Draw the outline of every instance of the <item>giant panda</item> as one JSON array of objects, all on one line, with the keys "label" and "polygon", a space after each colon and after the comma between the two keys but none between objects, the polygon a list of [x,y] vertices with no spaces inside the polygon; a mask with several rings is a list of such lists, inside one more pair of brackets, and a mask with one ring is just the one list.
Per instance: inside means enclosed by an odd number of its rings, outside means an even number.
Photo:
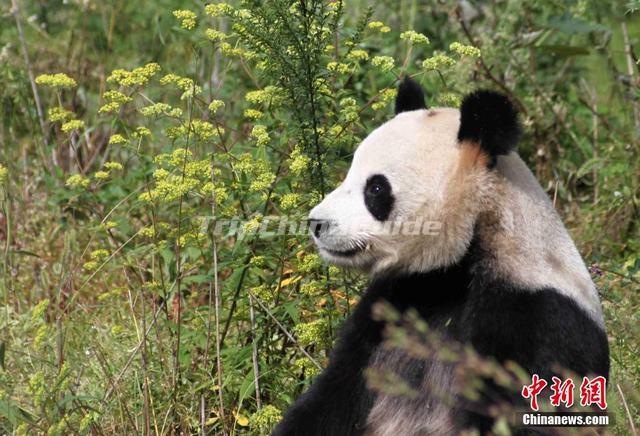
[{"label": "giant panda", "polygon": [[[578,251],[545,192],[514,149],[521,135],[517,111],[505,95],[481,89],[466,96],[459,108],[427,108],[421,86],[407,78],[399,86],[395,104],[396,116],[372,132],[357,148],[345,180],[309,213],[312,237],[322,257],[333,264],[365,270],[373,279],[343,327],[326,367],[309,388],[289,409],[273,433],[278,436],[301,435],[364,435],[375,436],[459,434],[467,430],[489,433],[494,423],[490,416],[467,408],[458,390],[456,366],[435,361],[409,364],[405,355],[382,346],[385,323],[371,313],[376,303],[385,301],[402,314],[412,309],[433,329],[455,342],[472,347],[479,354],[502,363],[512,360],[528,372],[550,381],[561,367],[579,375],[609,375],[609,351],[598,293]],[[367,383],[366,370],[373,366],[397,372],[420,393],[409,398],[373,390]],[[438,231],[408,235],[384,230],[388,222],[408,222],[415,219],[442,224]],[[432,391],[435,387],[451,391],[458,402],[444,404]],[[491,394],[480,397],[490,403]]]}]

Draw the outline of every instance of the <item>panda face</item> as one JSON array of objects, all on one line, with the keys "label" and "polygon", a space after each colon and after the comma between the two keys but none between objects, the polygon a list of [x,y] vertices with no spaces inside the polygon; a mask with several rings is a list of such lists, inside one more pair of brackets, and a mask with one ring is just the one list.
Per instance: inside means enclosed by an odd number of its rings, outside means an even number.
[{"label": "panda face", "polygon": [[[352,164],[343,183],[310,212],[310,216],[313,238],[321,254],[326,260],[340,265],[356,267],[373,273],[396,268],[405,269],[426,269],[447,263],[447,259],[437,259],[442,244],[438,230],[442,226],[443,210],[449,184],[459,159],[460,149],[457,138],[461,115],[457,109],[440,108],[415,110],[401,113],[371,133],[356,150]],[[431,246],[434,252],[425,252]]]}]

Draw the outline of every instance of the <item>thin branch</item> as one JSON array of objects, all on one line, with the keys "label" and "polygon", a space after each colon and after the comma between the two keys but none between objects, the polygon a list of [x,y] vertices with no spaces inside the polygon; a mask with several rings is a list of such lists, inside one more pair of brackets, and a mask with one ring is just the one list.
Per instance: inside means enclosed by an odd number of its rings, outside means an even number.
[{"label": "thin branch", "polygon": [[[625,56],[627,64],[627,72],[631,86],[636,86],[637,82],[635,74],[635,64],[632,53],[632,48],[628,32],[626,21],[621,21],[621,27],[623,36]],[[640,129],[640,112],[637,100],[632,99],[632,103],[634,118],[634,123],[636,130]]]},{"label": "thin branch", "polygon": [[[23,56],[29,79],[36,107],[37,114],[45,146],[49,145],[48,133],[46,128],[42,106],[37,87],[31,63],[29,58],[26,41],[20,19],[20,9],[18,4],[18,0],[12,0],[12,11],[15,20]],[[48,167],[48,161],[44,160]]]},{"label": "thin branch", "polygon": [[[524,116],[528,113],[527,109],[517,96],[500,80],[494,76],[490,69],[486,64],[482,55],[479,59],[480,64],[487,78],[499,87],[513,102]],[[469,29],[461,15],[459,7],[456,7],[455,13],[465,35],[472,45],[479,46],[475,41]]]}]

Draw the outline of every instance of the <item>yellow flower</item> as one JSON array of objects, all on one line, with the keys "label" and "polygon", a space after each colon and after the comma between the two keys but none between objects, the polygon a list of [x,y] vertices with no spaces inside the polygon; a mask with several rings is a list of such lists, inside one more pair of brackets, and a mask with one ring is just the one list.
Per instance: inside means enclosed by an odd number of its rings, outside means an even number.
[{"label": "yellow flower", "polygon": [[252,428],[261,434],[268,434],[276,424],[282,420],[282,412],[274,406],[270,405],[265,405],[258,411],[251,416],[250,423]]},{"label": "yellow flower", "polygon": [[212,100],[208,107],[209,111],[211,111],[214,115],[219,109],[224,108],[225,104],[223,101],[219,100]]},{"label": "yellow flower", "polygon": [[288,193],[284,195],[283,195],[280,201],[280,205],[282,209],[287,210],[293,209],[293,208],[297,207],[299,200],[299,194],[293,193]]},{"label": "yellow flower", "polygon": [[337,62],[333,61],[327,64],[327,70],[335,72],[342,74],[347,74],[351,71],[349,65],[341,62]]},{"label": "yellow flower", "polygon": [[109,161],[104,164],[104,167],[108,170],[122,170],[123,168],[122,164],[115,162]]},{"label": "yellow flower", "polygon": [[193,12],[189,10],[173,10],[173,14],[180,22],[181,27],[188,30],[195,28],[197,15]]},{"label": "yellow flower", "polygon": [[370,29],[379,31],[381,33],[388,33],[391,29],[382,22],[380,21],[374,21],[367,24]]},{"label": "yellow flower", "polygon": [[263,146],[269,143],[270,138],[265,125],[255,125],[252,130],[250,136],[257,140],[257,146]]},{"label": "yellow flower", "polygon": [[113,101],[115,102],[109,102],[100,107],[98,111],[99,114],[110,113],[114,112],[120,109],[120,103]]},{"label": "yellow flower", "polygon": [[464,45],[458,42],[455,42],[450,45],[449,49],[461,55],[463,55],[477,58],[481,56],[481,50],[476,47],[468,45]]},{"label": "yellow flower", "polygon": [[160,84],[165,85],[170,84],[174,84],[183,91],[181,98],[183,100],[192,97],[201,93],[203,89],[198,85],[196,85],[193,79],[172,74],[167,74],[160,80]]},{"label": "yellow flower", "polygon": [[430,42],[428,38],[424,34],[416,32],[411,30],[400,33],[400,39],[409,41],[410,43],[417,44],[429,44]]},{"label": "yellow flower", "polygon": [[258,192],[267,190],[272,185],[276,178],[275,174],[269,171],[265,171],[257,175],[257,176],[251,183],[249,187],[249,192]]},{"label": "yellow flower", "polygon": [[49,307],[50,301],[49,299],[44,299],[38,303],[32,310],[31,318],[32,322],[34,322],[42,318],[47,308]]},{"label": "yellow flower", "polygon": [[215,42],[218,41],[222,41],[227,38],[226,34],[220,31],[211,28],[207,28],[205,32],[205,36],[211,41]]},{"label": "yellow flower", "polygon": [[451,93],[443,93],[438,96],[438,101],[444,105],[446,106],[455,107],[459,107],[461,103],[460,97],[458,95]]},{"label": "yellow flower", "polygon": [[182,110],[179,108],[172,108],[169,104],[163,103],[156,103],[149,106],[140,109],[141,114],[148,117],[153,116],[165,115],[178,118],[178,117],[182,116]]},{"label": "yellow flower", "polygon": [[56,107],[49,109],[48,113],[49,121],[54,122],[65,121],[69,119],[74,115],[73,112],[67,110],[62,107]]},{"label": "yellow flower", "polygon": [[308,168],[312,160],[297,147],[291,152],[289,164],[289,169],[293,175],[299,176]]},{"label": "yellow flower", "polygon": [[117,134],[113,134],[109,139],[109,144],[119,144],[124,143],[127,141],[125,137],[123,135]]},{"label": "yellow flower", "polygon": [[328,325],[326,319],[320,319],[306,323],[302,323],[294,326],[294,332],[296,333],[299,343],[303,346],[307,346],[317,344],[321,344],[326,342]]},{"label": "yellow flower", "polygon": [[369,55],[367,51],[360,49],[353,49],[347,56],[348,60],[359,61],[365,61],[369,59]]},{"label": "yellow flower", "polygon": [[156,63],[150,63],[142,67],[135,68],[134,70],[130,71],[119,69],[112,71],[111,75],[107,78],[107,82],[111,83],[114,82],[122,86],[143,86],[162,68]]},{"label": "yellow flower", "polygon": [[255,109],[246,109],[244,112],[244,117],[252,119],[258,119],[262,117],[263,115],[264,114],[260,111]]},{"label": "yellow flower", "polygon": [[443,54],[439,53],[423,61],[422,66],[425,70],[429,71],[434,70],[438,70],[444,67],[449,67],[455,65],[455,60]]},{"label": "yellow flower", "polygon": [[268,103],[272,105],[275,105],[281,102],[283,98],[284,90],[279,87],[270,85],[260,90],[256,90],[248,92],[245,96],[245,99],[249,102],[255,104],[261,104]]},{"label": "yellow flower", "polygon": [[77,120],[72,120],[68,121],[62,125],[61,129],[64,133],[68,133],[75,130],[79,130],[83,129],[85,125],[84,121],[75,119]]},{"label": "yellow flower", "polygon": [[76,81],[63,73],[59,73],[55,74],[45,74],[38,76],[35,80],[37,84],[54,88],[73,88],[77,86]]},{"label": "yellow flower", "polygon": [[83,268],[88,271],[92,271],[97,269],[99,266],[99,262],[93,261],[88,261],[83,264]]},{"label": "yellow flower", "polygon": [[67,179],[65,185],[71,188],[86,188],[89,186],[90,182],[86,177],[80,174],[74,174]]},{"label": "yellow flower", "polygon": [[109,178],[110,177],[110,173],[107,171],[97,171],[94,175],[95,178],[99,180],[104,180]]},{"label": "yellow flower", "polygon": [[0,185],[4,183],[6,181],[8,172],[7,168],[1,164],[0,165]]},{"label": "yellow flower", "polygon": [[109,257],[109,253],[108,250],[104,249],[99,249],[95,250],[90,253],[90,257],[92,260],[101,261]]},{"label": "yellow flower", "polygon": [[394,60],[392,57],[388,56],[376,56],[372,59],[371,63],[375,66],[380,68],[383,72],[387,72],[394,68]]},{"label": "yellow flower", "polygon": [[223,15],[227,15],[233,12],[233,7],[226,3],[221,2],[216,4],[210,4],[205,6],[205,13],[211,17],[215,17]]},{"label": "yellow flower", "polygon": [[105,100],[116,102],[121,104],[125,104],[131,102],[132,98],[118,91],[112,90],[108,91],[106,91],[103,96]]}]

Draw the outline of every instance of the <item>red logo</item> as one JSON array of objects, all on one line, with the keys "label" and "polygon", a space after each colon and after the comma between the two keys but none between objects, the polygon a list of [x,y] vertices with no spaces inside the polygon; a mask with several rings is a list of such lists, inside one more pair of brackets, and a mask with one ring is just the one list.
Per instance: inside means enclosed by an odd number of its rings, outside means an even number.
[{"label": "red logo", "polygon": [[552,395],[551,394],[550,399],[552,406],[559,407],[562,403],[568,408],[572,406],[574,402],[574,392],[575,384],[570,378],[563,381],[557,377],[553,376],[552,378],[553,384],[551,385]]},{"label": "red logo", "polygon": [[532,377],[532,381],[531,385],[524,385],[522,389],[521,395],[526,399],[530,399],[530,406],[532,410],[537,411],[539,410],[537,397],[544,389],[547,385],[547,382],[543,379],[539,379],[538,375],[534,374]]},{"label": "red logo", "polygon": [[[600,375],[591,379],[584,377],[580,386],[580,406],[586,407],[596,405],[602,410],[606,410],[607,406],[606,399],[606,379]],[[574,402],[574,395],[575,383],[569,378],[564,381],[554,375],[550,387],[552,392],[549,398],[552,406],[557,407],[563,405],[568,408],[573,406]],[[532,374],[532,384],[522,386],[521,396],[525,399],[529,399],[531,409],[535,411],[539,411],[538,397],[548,385],[547,381],[541,378],[536,374]]]},{"label": "red logo", "polygon": [[586,377],[584,377],[580,388],[580,404],[583,406],[590,406],[594,404],[598,406],[601,410],[605,410],[607,408],[606,397],[606,378],[599,376],[590,380]]}]

